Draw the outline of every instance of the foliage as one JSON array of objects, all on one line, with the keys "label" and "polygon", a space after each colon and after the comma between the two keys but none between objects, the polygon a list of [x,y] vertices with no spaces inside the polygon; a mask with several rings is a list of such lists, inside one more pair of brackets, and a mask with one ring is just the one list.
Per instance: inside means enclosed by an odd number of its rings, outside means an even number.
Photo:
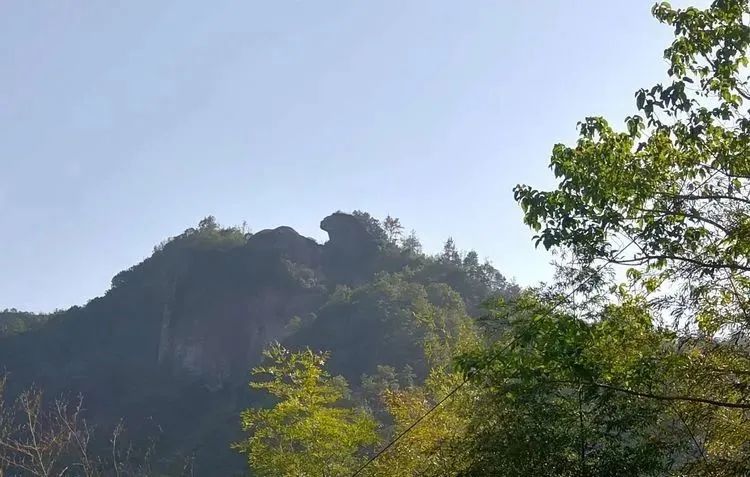
[{"label": "foliage", "polygon": [[[379,366],[376,376],[363,376],[362,390],[370,396],[377,395],[372,401],[384,426],[385,434],[389,442],[401,435],[397,442],[372,463],[363,475],[379,476],[402,475],[438,476],[453,475],[466,468],[466,460],[462,454],[470,417],[475,410],[474,404],[481,390],[475,386],[467,386],[462,374],[453,370],[453,356],[476,350],[480,343],[473,321],[462,321],[453,333],[439,332],[446,328],[446,322],[433,316],[427,321],[430,330],[429,337],[423,344],[423,353],[431,367],[426,379],[415,382],[410,375],[411,369],[396,373],[394,368]],[[429,421],[421,422],[420,418],[429,413]],[[451,400],[444,400],[450,394]]]},{"label": "foliage", "polygon": [[480,409],[471,427],[470,453],[476,461],[468,475],[530,475],[544,471],[548,475],[746,475],[746,436],[750,429],[743,403],[749,384],[741,371],[750,364],[743,350],[730,344],[678,337],[673,331],[656,326],[649,305],[641,298],[620,293],[618,302],[605,306],[597,322],[586,322],[572,315],[570,304],[552,309],[549,300],[529,291],[514,303],[496,303],[493,307],[494,319],[502,321],[509,331],[482,351],[467,353],[459,358],[460,367],[483,391],[477,404]]},{"label": "foliage", "polygon": [[15,309],[5,309],[0,312],[0,337],[16,335],[37,329],[46,324],[49,319],[59,315],[59,312],[50,314],[42,313],[35,313],[19,311]]},{"label": "foliage", "polygon": [[353,210],[352,215],[360,221],[364,225],[367,232],[378,244],[383,245],[388,243],[388,235],[380,221],[366,212],[358,210]]},{"label": "foliage", "polygon": [[[408,380],[408,370],[397,377],[392,369],[379,369],[380,381],[369,377],[368,381],[363,380],[363,388],[367,389],[371,384],[375,384],[379,391],[378,399],[379,407],[388,417],[383,419],[387,424],[385,433],[391,443],[398,435],[400,439],[376,460],[364,475],[381,476],[399,475],[430,476],[455,475],[466,468],[466,460],[462,454],[472,414],[476,409],[474,405],[481,390],[475,386],[467,386],[463,374],[452,369],[453,356],[476,350],[480,342],[472,322],[467,321],[453,333],[433,332],[425,343],[423,352],[431,367],[426,379],[418,384]],[[444,322],[433,318],[430,322],[436,330],[443,328]],[[421,417],[429,414],[429,421],[421,422]],[[444,400],[450,394],[451,400]]]},{"label": "foliage", "polygon": [[[708,9],[673,9],[666,2],[653,7],[655,17],[674,28],[675,40],[665,52],[671,82],[636,92],[638,114],[627,118],[625,131],[616,131],[604,118],[591,117],[579,124],[580,136],[576,146],[555,145],[550,165],[559,182],[555,190],[542,191],[523,185],[514,190],[529,225],[537,231],[536,243],[570,252],[571,263],[561,274],[564,280],[590,282],[573,290],[585,293],[583,301],[559,301],[561,296],[530,295],[517,303],[534,306],[504,323],[511,330],[485,352],[464,355],[460,364],[478,382],[488,383],[494,391],[486,405],[494,419],[476,421],[476,446],[472,453],[481,457],[473,472],[568,475],[748,475],[747,395],[750,358],[746,336],[750,274],[748,225],[750,221],[750,119],[745,102],[749,100],[747,51],[750,44],[750,3],[736,0],[716,0]],[[604,265],[626,265],[628,283],[616,287]]]},{"label": "foliage", "polygon": [[654,6],[655,17],[674,28],[675,40],[665,52],[671,82],[636,92],[636,105],[641,113],[626,118],[626,130],[617,132],[603,117],[591,117],[579,124],[580,138],[575,146],[555,145],[550,165],[559,182],[556,190],[542,191],[519,185],[514,192],[525,213],[525,221],[540,233],[536,240],[547,248],[568,247],[583,264],[599,259],[638,268],[633,274],[650,292],[664,284],[671,288],[668,305],[676,315],[710,333],[723,328],[750,323],[747,313],[750,288],[750,217],[748,213],[750,202],[750,119],[745,102],[750,98],[747,73],[750,26],[745,22],[750,8],[745,0],[718,0],[704,11],[693,7],[677,11],[665,3]]},{"label": "foliage", "polygon": [[[434,476],[455,475],[465,467],[465,461],[460,458],[461,443],[465,440],[468,421],[468,415],[472,408],[472,402],[476,395],[472,390],[467,388],[429,416],[429,421],[414,427],[400,440],[377,460],[365,475],[386,477],[395,475],[404,476]],[[405,388],[394,388],[384,389],[381,394],[386,409],[393,420],[393,426],[389,429],[391,438],[403,432],[423,415],[454,387],[462,381],[462,376],[438,366],[433,369],[423,385]]]},{"label": "foliage", "polygon": [[399,218],[394,218],[389,215],[384,219],[383,228],[386,234],[389,243],[396,245],[401,239],[403,231],[403,227],[400,222]]},{"label": "foliage", "polygon": [[551,313],[531,295],[525,295],[509,309],[497,308],[495,313],[507,320],[509,331],[483,351],[461,357],[461,368],[483,387],[480,404],[484,412],[478,413],[472,423],[470,449],[473,461],[467,475],[659,475],[663,465],[660,452],[662,444],[653,436],[662,426],[658,407],[646,405],[633,408],[628,400],[583,384],[596,379],[595,374],[612,372],[599,368],[608,362],[589,362],[584,354],[593,335],[591,328],[584,323],[560,313]]},{"label": "foliage", "polygon": [[442,254],[432,257],[423,257],[422,261],[411,265],[406,269],[405,274],[414,280],[424,283],[445,283],[461,295],[470,314],[477,316],[481,311],[482,304],[487,298],[501,296],[509,297],[518,293],[519,288],[516,284],[507,281],[503,275],[487,260],[480,264],[478,254],[473,250],[463,255],[457,251],[456,246],[452,239],[448,239]]},{"label": "foliage", "polygon": [[[392,366],[399,370],[408,364],[420,378],[424,378],[432,362],[445,359],[452,351],[439,344],[448,339],[471,332],[471,319],[467,316],[462,297],[445,284],[435,283],[424,285],[403,274],[380,273],[370,282],[354,289],[339,287],[319,311],[316,320],[286,341],[292,346],[309,346],[315,349],[325,348],[335,350],[330,363],[332,368],[351,379],[359,378],[362,373],[373,373],[381,365]],[[425,349],[429,350],[426,358]]]},{"label": "foliage", "polygon": [[[229,250],[245,244],[249,235],[238,227],[221,227],[213,216],[207,216],[199,222],[197,228],[188,228],[181,234],[166,240],[155,247],[153,255],[140,263],[115,275],[112,280],[112,289],[120,287],[129,282],[137,282],[155,278],[161,281],[169,280],[165,277],[158,274],[164,272],[174,274],[180,267],[184,268],[186,257],[193,252],[211,250]],[[166,263],[170,267],[165,267]]]},{"label": "foliage", "polygon": [[440,259],[441,263],[452,264],[450,265],[460,266],[462,262],[459,252],[457,251],[455,243],[453,239],[449,237],[445,243],[443,249]]},{"label": "foliage", "polygon": [[247,455],[249,464],[257,476],[288,476],[293,477],[316,476],[331,477],[347,475],[361,459],[359,448],[375,444],[377,440],[375,421],[365,412],[341,406],[348,393],[346,382],[327,373],[324,368],[328,356],[310,351],[291,352],[279,345],[273,345],[265,353],[271,364],[255,368],[252,373],[256,376],[266,375],[270,380],[251,382],[251,388],[265,390],[279,401],[270,409],[248,409],[242,413],[242,425],[244,430],[252,433],[247,440],[235,446]]},{"label": "foliage", "polygon": [[404,238],[401,243],[404,250],[408,253],[416,255],[421,255],[423,251],[421,243],[414,230],[412,230],[409,235]]},{"label": "foliage", "polygon": [[384,393],[389,392],[394,392],[406,389],[411,389],[415,387],[415,380],[416,376],[411,365],[406,365],[399,373],[393,366],[385,365],[378,365],[374,374],[369,374],[363,373],[360,382],[360,391],[365,405],[371,410],[377,414],[385,411],[380,402]]}]

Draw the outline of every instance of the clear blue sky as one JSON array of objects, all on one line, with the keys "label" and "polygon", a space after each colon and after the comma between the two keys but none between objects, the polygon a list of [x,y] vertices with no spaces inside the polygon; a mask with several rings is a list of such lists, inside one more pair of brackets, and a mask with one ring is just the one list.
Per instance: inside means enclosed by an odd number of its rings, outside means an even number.
[{"label": "clear blue sky", "polygon": [[521,285],[550,277],[549,255],[534,249],[510,190],[519,182],[543,186],[553,183],[546,166],[553,143],[573,141],[577,120],[598,113],[619,121],[632,111],[634,90],[661,80],[666,68],[661,56],[671,31],[651,18],[649,0],[419,1],[244,1],[206,0],[102,2],[3,0],[0,7],[0,306],[43,311],[82,303],[106,290],[113,275],[145,258],[155,244],[213,214],[223,225],[247,222],[254,231],[285,224],[322,241],[319,220],[335,210],[363,209],[377,216],[396,215],[408,229],[416,229],[428,251],[436,251],[451,234],[461,249],[475,249]]}]

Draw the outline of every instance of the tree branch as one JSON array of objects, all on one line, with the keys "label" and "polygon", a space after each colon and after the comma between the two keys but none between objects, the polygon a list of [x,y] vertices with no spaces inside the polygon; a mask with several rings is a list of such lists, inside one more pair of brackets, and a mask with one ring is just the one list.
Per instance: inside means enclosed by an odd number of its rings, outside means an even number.
[{"label": "tree branch", "polygon": [[738,409],[750,409],[750,403],[740,403],[721,401],[705,398],[680,395],[662,395],[646,392],[637,391],[612,385],[592,381],[583,383],[586,385],[611,390],[625,394],[662,401],[675,402],[689,402],[706,404],[719,407]]}]

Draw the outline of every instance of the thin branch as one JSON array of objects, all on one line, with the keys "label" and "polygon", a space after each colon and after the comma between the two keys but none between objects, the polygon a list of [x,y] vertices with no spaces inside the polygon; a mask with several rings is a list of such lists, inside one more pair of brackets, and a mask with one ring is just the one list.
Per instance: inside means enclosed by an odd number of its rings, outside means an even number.
[{"label": "thin branch", "polygon": [[694,433],[691,428],[683,417],[676,405],[672,402],[670,404],[685,428],[688,432],[692,440],[699,452],[701,456],[703,461],[707,463],[708,460],[702,445],[698,441]]},{"label": "thin branch", "polygon": [[741,202],[750,205],[750,199],[745,198],[743,197],[718,194],[699,195],[689,194],[674,195],[670,194],[663,194],[663,195],[673,199],[686,200],[720,200],[724,199]]},{"label": "thin branch", "polygon": [[737,409],[750,409],[750,403],[743,403],[720,401],[712,399],[681,395],[661,395],[648,392],[637,391],[608,384],[596,382],[584,382],[585,385],[607,389],[622,393],[655,400],[673,402],[681,402],[679,401],[707,404],[713,406]]},{"label": "thin branch", "polygon": [[649,261],[653,261],[662,259],[667,260],[681,261],[695,265],[702,268],[739,270],[743,271],[750,272],[750,267],[736,263],[711,263],[703,262],[699,260],[683,256],[664,254],[660,255],[645,255],[641,257],[636,257],[632,259],[609,259],[610,264],[611,263],[622,265],[636,265],[643,264]]}]

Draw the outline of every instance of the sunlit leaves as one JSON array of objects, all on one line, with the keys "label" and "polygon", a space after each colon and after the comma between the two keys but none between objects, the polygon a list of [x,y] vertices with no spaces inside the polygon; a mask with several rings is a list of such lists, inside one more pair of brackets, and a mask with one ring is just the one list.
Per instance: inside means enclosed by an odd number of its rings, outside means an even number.
[{"label": "sunlit leaves", "polygon": [[581,262],[603,261],[639,268],[647,292],[655,292],[654,284],[668,287],[673,309],[682,326],[691,323],[716,332],[726,328],[706,327],[708,312],[725,315],[721,322],[750,324],[736,302],[716,306],[718,295],[731,288],[739,298],[750,294],[750,289],[738,288],[739,279],[750,274],[750,236],[746,228],[750,215],[750,122],[744,102],[750,97],[748,87],[747,52],[750,45],[749,3],[738,0],[715,1],[706,11],[691,7],[680,11],[664,3],[654,6],[654,16],[674,28],[675,39],[664,54],[669,63],[670,82],[637,91],[634,104],[640,113],[625,118],[625,132],[618,132],[603,118],[589,117],[579,124],[579,138],[575,146],[555,145],[549,164],[558,180],[557,189],[544,192],[522,184],[516,187],[515,196],[524,211],[526,223],[536,232],[535,243],[546,248],[561,247],[572,251]]},{"label": "sunlit leaves", "polygon": [[325,369],[327,355],[310,351],[292,352],[279,345],[273,345],[264,354],[270,364],[253,369],[253,374],[260,379],[251,383],[251,387],[268,391],[277,401],[273,407],[248,409],[242,413],[241,422],[244,430],[251,433],[248,439],[235,445],[236,449],[246,454],[254,475],[265,476],[310,477],[316,476],[335,477],[348,475],[361,459],[363,447],[374,445],[377,440],[375,421],[365,412],[346,406],[344,400],[349,393],[345,380],[330,376]]}]

